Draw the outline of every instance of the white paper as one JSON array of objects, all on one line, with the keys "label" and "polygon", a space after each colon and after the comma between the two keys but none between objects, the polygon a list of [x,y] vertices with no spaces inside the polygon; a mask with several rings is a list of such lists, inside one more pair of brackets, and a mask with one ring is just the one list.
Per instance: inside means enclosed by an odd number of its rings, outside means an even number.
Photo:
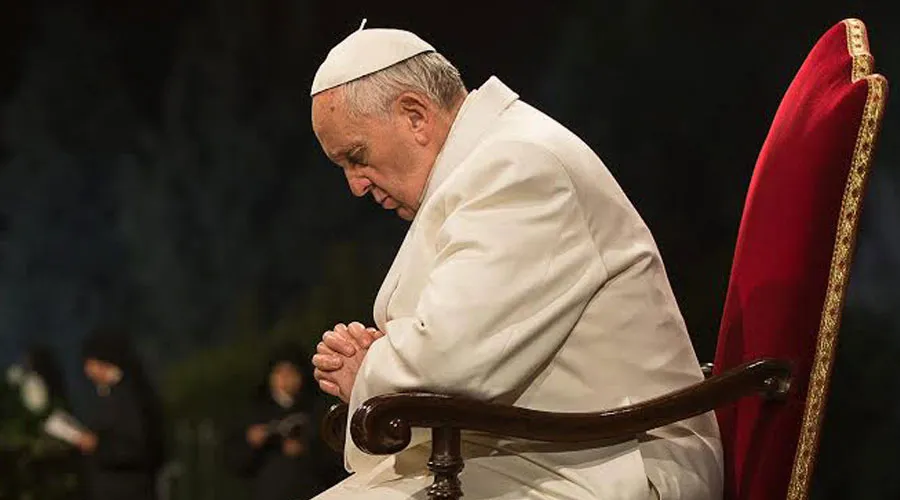
[{"label": "white paper", "polygon": [[43,428],[47,434],[70,444],[76,445],[85,431],[79,422],[62,410],[56,410],[45,420]]},{"label": "white paper", "polygon": [[288,435],[294,427],[308,425],[308,417],[302,413],[294,413],[287,416],[277,423],[277,431],[284,436]]}]

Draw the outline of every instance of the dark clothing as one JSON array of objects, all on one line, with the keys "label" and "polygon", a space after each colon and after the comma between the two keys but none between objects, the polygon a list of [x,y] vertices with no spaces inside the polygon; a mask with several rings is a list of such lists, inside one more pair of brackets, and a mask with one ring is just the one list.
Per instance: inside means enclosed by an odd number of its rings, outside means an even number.
[{"label": "dark clothing", "polygon": [[162,445],[161,424],[158,420],[159,416],[148,410],[147,405],[142,402],[141,392],[126,378],[110,389],[109,395],[97,396],[92,406],[94,417],[86,422],[87,427],[97,435],[97,447],[94,453],[86,457],[89,498],[93,500],[155,500],[155,476],[162,462]]},{"label": "dark clothing", "polygon": [[[261,397],[252,408],[250,416],[230,434],[226,446],[226,459],[231,470],[239,475],[253,480],[253,500],[302,500],[314,497],[321,489],[317,461],[321,462],[317,432],[318,427],[313,420],[314,416],[295,403],[292,407],[284,408],[276,403],[271,397]],[[261,448],[253,448],[247,441],[247,428],[257,424],[271,424],[269,437]],[[300,442],[304,451],[297,457],[289,457],[283,452],[284,437],[282,433]],[[273,424],[290,417],[296,425],[283,425],[280,430]]]}]

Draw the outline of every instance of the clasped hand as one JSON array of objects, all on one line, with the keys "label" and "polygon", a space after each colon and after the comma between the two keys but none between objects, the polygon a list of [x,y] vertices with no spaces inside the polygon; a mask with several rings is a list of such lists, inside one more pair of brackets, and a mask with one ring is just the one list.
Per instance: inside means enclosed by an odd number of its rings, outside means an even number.
[{"label": "clasped hand", "polygon": [[317,346],[317,353],[313,356],[312,361],[315,368],[314,376],[323,391],[339,398],[345,402],[349,402],[351,391],[358,371],[369,348],[375,340],[380,338],[385,334],[374,328],[367,328],[360,323],[354,322],[349,325],[337,324],[334,329],[324,333],[321,341]]}]

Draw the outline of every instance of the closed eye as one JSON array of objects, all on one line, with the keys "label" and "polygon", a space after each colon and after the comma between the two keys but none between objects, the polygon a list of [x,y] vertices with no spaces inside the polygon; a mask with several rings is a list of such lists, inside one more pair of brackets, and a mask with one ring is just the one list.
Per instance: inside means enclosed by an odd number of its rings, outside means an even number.
[{"label": "closed eye", "polygon": [[366,148],[363,146],[358,146],[348,151],[345,157],[351,165],[362,166],[366,166]]}]

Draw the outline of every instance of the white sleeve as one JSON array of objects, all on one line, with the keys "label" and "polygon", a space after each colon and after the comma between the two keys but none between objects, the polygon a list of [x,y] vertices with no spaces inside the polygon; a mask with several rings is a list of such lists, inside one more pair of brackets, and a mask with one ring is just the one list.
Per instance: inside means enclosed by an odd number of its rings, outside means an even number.
[{"label": "white sleeve", "polygon": [[393,318],[386,325],[386,336],[373,344],[361,368],[357,385],[367,397],[404,390],[424,390],[489,399],[503,398],[537,374],[563,344],[587,303],[606,279],[606,271],[590,235],[569,177],[554,155],[531,144],[513,144],[478,165],[468,165],[464,177],[452,179],[452,191],[442,197],[448,213],[436,237],[436,259],[413,316]]}]

